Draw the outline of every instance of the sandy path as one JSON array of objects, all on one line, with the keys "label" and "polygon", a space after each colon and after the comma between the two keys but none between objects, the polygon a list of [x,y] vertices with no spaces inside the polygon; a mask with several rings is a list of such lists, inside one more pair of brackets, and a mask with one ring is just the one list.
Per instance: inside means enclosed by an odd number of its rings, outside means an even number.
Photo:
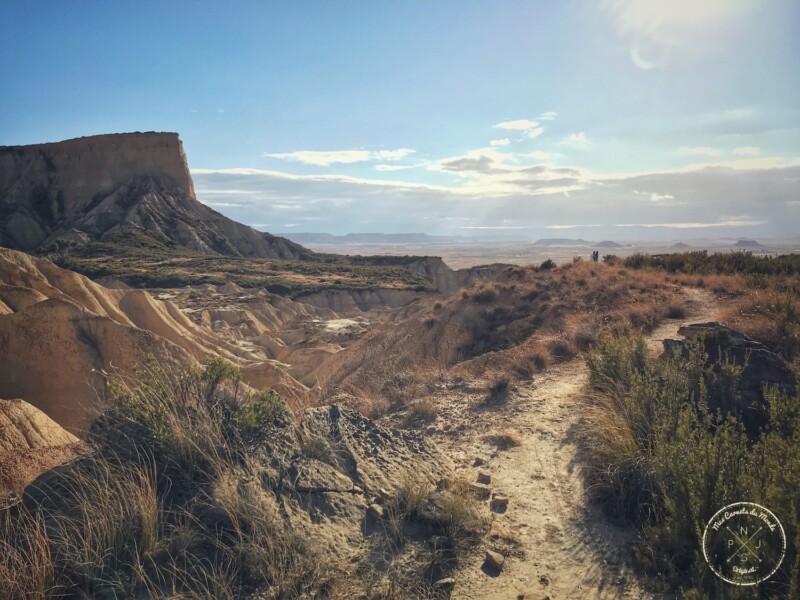
[{"label": "sandy path", "polygon": [[[521,386],[504,406],[482,409],[457,400],[455,394],[440,417],[449,424],[439,441],[462,468],[473,476],[480,470],[491,474],[493,491],[507,495],[510,499],[507,511],[501,514],[493,513],[493,523],[485,547],[499,551],[508,557],[500,575],[482,571],[483,552],[477,552],[459,571],[452,597],[460,599],[625,599],[654,598],[641,588],[626,562],[627,546],[634,533],[611,525],[596,507],[587,502],[586,493],[576,460],[575,428],[580,418],[582,392],[587,381],[587,370],[581,358],[551,368],[527,386]],[[667,321],[649,337],[654,351],[660,350],[662,338],[675,337],[681,323],[714,320],[715,306],[711,294],[701,289],[686,288],[685,292],[691,303],[691,315],[685,319]],[[514,433],[521,445],[506,449],[498,448],[495,435]]]}]

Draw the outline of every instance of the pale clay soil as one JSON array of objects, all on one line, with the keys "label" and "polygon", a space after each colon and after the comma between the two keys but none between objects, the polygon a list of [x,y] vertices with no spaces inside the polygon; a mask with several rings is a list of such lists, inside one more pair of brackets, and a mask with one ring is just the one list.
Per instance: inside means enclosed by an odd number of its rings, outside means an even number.
[{"label": "pale clay soil", "polygon": [[[474,481],[479,471],[491,474],[492,491],[509,496],[508,509],[503,513],[492,513],[492,525],[484,546],[476,550],[455,575],[456,586],[451,597],[459,599],[589,600],[658,598],[643,589],[627,562],[628,547],[634,532],[612,525],[598,507],[589,502],[576,455],[575,431],[581,416],[581,401],[587,381],[587,370],[583,360],[579,358],[551,367],[528,384],[520,384],[505,404],[488,408],[478,406],[464,394],[445,392],[435,434],[438,443],[451,455],[460,471]],[[685,319],[667,321],[648,337],[651,352],[660,353],[663,338],[677,337],[677,329],[682,323],[714,320],[717,309],[711,294],[702,289],[684,288],[692,310]],[[500,575],[482,567],[485,549],[494,549],[507,557]],[[505,433],[515,433],[520,445],[506,449],[498,447],[491,437]]]}]

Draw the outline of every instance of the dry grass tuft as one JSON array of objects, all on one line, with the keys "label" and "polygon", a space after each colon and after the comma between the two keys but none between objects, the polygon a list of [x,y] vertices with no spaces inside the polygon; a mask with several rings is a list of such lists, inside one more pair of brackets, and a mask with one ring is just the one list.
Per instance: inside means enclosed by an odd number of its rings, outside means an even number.
[{"label": "dry grass tuft", "polygon": [[238,598],[269,589],[272,597],[292,597],[328,586],[327,560],[300,531],[295,531],[278,509],[274,493],[261,487],[258,468],[247,451],[255,426],[276,427],[286,410],[277,410],[274,396],[248,397],[240,389],[236,370],[228,363],[213,361],[204,370],[171,375],[151,361],[131,376],[114,378],[108,409],[92,430],[93,454],[44,475],[26,490],[26,502],[0,523],[0,579],[4,584],[3,593],[15,598],[114,597],[166,597]]},{"label": "dry grass tuft", "polygon": [[438,416],[439,412],[439,408],[435,400],[429,397],[425,397],[417,400],[409,404],[406,416],[408,422],[423,421],[434,421]]},{"label": "dry grass tuft", "polygon": [[488,443],[494,446],[500,450],[508,450],[522,445],[522,438],[518,433],[509,431],[498,434],[494,434],[486,436],[482,439]]}]

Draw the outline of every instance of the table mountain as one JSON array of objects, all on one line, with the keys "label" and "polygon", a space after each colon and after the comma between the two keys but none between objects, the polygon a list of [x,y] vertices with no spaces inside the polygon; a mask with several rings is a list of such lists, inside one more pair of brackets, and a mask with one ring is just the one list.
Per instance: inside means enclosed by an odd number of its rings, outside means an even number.
[{"label": "table mountain", "polygon": [[85,245],[94,241],[114,242],[122,245],[155,243],[210,254],[270,258],[297,258],[309,252],[294,242],[259,231],[231,220],[196,200],[193,185],[181,141],[176,133],[154,133],[150,132],[91,136],[53,143],[0,147],[0,245],[29,252],[44,252]]}]

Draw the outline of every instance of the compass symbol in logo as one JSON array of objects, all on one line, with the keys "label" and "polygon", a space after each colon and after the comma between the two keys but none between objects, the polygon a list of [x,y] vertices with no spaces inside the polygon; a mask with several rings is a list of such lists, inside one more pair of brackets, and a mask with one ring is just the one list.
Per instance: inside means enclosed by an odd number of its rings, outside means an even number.
[{"label": "compass symbol in logo", "polygon": [[786,548],[785,532],[777,517],[769,510],[757,504],[746,502],[739,502],[727,506],[718,511],[708,522],[703,535],[703,553],[711,569],[718,577],[731,584],[743,586],[755,585],[769,578],[776,572],[783,560]]}]

